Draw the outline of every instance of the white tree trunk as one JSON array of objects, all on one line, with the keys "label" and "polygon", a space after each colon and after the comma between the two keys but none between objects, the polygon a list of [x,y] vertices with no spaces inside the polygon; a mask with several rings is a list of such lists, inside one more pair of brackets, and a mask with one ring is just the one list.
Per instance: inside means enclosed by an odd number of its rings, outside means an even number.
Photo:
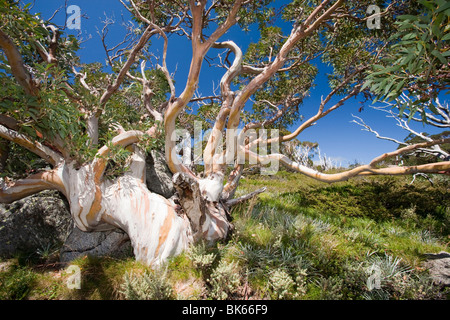
[{"label": "white tree trunk", "polygon": [[[143,165],[138,156],[131,164],[129,170],[123,176],[111,181],[106,179],[96,186],[96,174],[91,164],[77,169],[70,164],[65,164],[56,171],[64,187],[73,218],[78,228],[84,231],[102,231],[117,227],[123,230],[129,235],[136,259],[151,266],[156,267],[169,258],[179,254],[191,244],[198,240],[215,241],[226,238],[232,227],[227,218],[226,209],[219,201],[209,201],[210,193],[201,194],[199,183],[190,177],[178,174],[173,178],[177,189],[181,206],[171,200],[149,191],[145,183],[145,175],[142,170]],[[218,179],[216,183],[222,185],[222,180]]]},{"label": "white tree trunk", "polygon": [[192,241],[191,228],[190,223],[186,215],[179,215],[176,211],[176,205],[171,201],[148,190],[146,185],[137,179],[130,176],[125,176],[120,178],[113,184],[105,188],[103,195],[101,216],[103,221],[120,228],[126,232],[130,237],[136,259],[145,263],[156,266],[170,257],[178,254],[185,250]]}]

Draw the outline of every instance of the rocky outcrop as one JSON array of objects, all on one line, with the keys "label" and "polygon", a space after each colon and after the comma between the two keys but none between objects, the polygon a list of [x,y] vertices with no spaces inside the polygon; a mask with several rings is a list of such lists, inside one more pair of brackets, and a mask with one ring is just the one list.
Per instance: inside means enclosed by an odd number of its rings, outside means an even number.
[{"label": "rocky outcrop", "polygon": [[450,286],[450,253],[443,251],[436,254],[426,254],[427,260],[423,265],[429,270],[430,274],[434,281],[436,285]]},{"label": "rocky outcrop", "polygon": [[165,197],[165,198],[169,198],[173,196],[175,192],[175,189],[172,180],[172,174],[165,161],[165,157],[163,153],[156,150],[152,150],[146,159],[146,183],[149,190],[153,192],[161,195]]},{"label": "rocky outcrop", "polygon": [[0,257],[10,257],[15,255],[20,252],[27,253],[35,253],[39,250],[46,250],[58,248],[65,240],[73,228],[73,223],[66,200],[57,191],[44,191],[39,193],[14,202],[8,205],[0,205]]},{"label": "rocky outcrop", "polygon": [[132,249],[129,237],[126,233],[119,229],[111,230],[113,231],[95,232],[84,232],[75,227],[69,235],[60,252],[60,262],[69,262],[81,256],[89,255],[98,257],[107,256],[118,258],[128,257],[132,256]]}]

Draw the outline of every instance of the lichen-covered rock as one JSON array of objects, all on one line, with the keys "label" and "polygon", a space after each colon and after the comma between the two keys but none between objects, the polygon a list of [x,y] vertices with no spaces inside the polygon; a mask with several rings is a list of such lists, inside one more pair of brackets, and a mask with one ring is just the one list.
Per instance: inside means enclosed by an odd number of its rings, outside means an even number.
[{"label": "lichen-covered rock", "polygon": [[12,204],[0,206],[0,257],[11,257],[20,252],[33,253],[39,250],[47,250],[51,248],[56,248],[64,242],[73,227],[73,223],[67,202],[57,191],[44,191],[39,193],[14,202]]},{"label": "lichen-covered rock", "polygon": [[172,180],[172,174],[165,161],[164,154],[159,151],[152,150],[146,159],[146,183],[149,190],[153,192],[161,195],[166,198],[169,198],[173,196],[175,192],[175,189]]},{"label": "lichen-covered rock", "polygon": [[132,256],[132,250],[131,243],[127,234],[118,228],[110,231],[96,232],[85,232],[75,227],[69,235],[60,252],[60,262],[69,262],[81,256],[89,255],[97,257],[106,256],[118,258]]},{"label": "lichen-covered rock", "polygon": [[450,286],[450,253],[443,251],[436,254],[432,254],[430,253],[426,254],[427,260],[425,263],[425,267],[429,270],[431,276],[436,284],[446,286]]}]

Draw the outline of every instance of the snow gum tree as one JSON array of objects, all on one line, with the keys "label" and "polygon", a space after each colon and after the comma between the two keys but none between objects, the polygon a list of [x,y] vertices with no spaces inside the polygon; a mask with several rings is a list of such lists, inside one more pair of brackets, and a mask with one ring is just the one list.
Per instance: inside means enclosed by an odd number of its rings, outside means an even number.
[{"label": "snow gum tree", "polygon": [[[330,183],[362,175],[432,173],[441,173],[450,171],[450,161],[443,161],[408,167],[381,167],[382,160],[419,148],[423,148],[448,142],[441,139],[411,145],[379,156],[367,164],[336,174],[322,173],[298,163],[278,151],[280,144],[294,140],[306,129],[345,104],[347,100],[362,94],[370,98],[370,86],[362,87],[372,65],[383,63],[382,57],[392,48],[390,36],[395,30],[394,18],[400,14],[416,14],[417,5],[403,1],[380,2],[382,29],[371,29],[367,9],[373,1],[316,0],[310,1],[295,0],[281,6],[270,0],[230,0],[122,1],[123,6],[132,13],[134,21],[124,26],[128,32],[121,43],[108,47],[107,36],[111,20],[107,19],[100,33],[108,63],[81,64],[77,52],[80,45],[76,37],[64,33],[64,28],[30,13],[30,7],[13,0],[0,0],[0,121],[1,179],[0,202],[8,203],[47,189],[58,190],[67,198],[74,221],[81,230],[88,231],[121,228],[130,236],[136,259],[155,266],[199,240],[214,241],[226,238],[232,229],[229,213],[230,206],[251,196],[235,199],[234,195],[246,161],[265,165],[276,162],[307,176]],[[168,199],[149,191],[145,183],[145,155],[151,148],[164,148],[166,162],[173,174],[177,197]],[[181,161],[177,149],[176,128],[194,131],[193,120],[201,121],[204,130],[211,129],[211,134],[202,142],[202,170]],[[179,54],[188,55],[191,64],[177,66],[189,69],[184,83],[174,82],[173,73],[167,66],[167,55],[173,42],[181,38],[188,39],[190,49]],[[333,69],[329,77],[330,90],[319,105],[309,104],[307,98],[318,73],[318,58]],[[250,29],[259,31],[260,39],[243,51],[231,37],[231,28],[244,32]],[[201,72],[213,72],[220,86],[215,90],[199,87]],[[304,119],[300,113],[307,108],[317,111],[312,117]],[[279,135],[264,134],[264,129],[278,129]],[[296,130],[288,131],[287,126],[298,124]],[[219,147],[226,136],[226,147]],[[18,167],[23,169],[23,175],[17,173]],[[202,97],[202,92],[215,92]],[[163,43],[156,50],[154,43]],[[39,156],[39,162],[29,154]]]}]

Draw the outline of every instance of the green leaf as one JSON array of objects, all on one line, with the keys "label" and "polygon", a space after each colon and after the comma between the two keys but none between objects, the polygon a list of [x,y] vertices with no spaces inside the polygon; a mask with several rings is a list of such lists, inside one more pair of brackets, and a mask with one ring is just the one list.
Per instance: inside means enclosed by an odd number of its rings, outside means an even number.
[{"label": "green leaf", "polygon": [[430,103],[428,107],[429,107],[429,108],[434,114],[439,115],[439,113],[437,109],[436,108],[433,103]]},{"label": "green leaf", "polygon": [[367,82],[366,80],[361,88],[361,91],[365,89],[366,88],[371,85],[372,81],[373,80],[367,80]]},{"label": "green leaf", "polygon": [[437,14],[442,12],[448,9],[450,9],[450,2],[448,2],[444,4],[439,6],[439,7],[436,11],[435,13]]},{"label": "green leaf", "polygon": [[401,80],[396,86],[394,91],[397,92],[402,91],[400,90],[404,87],[406,80]]},{"label": "green leaf", "polygon": [[441,63],[446,64],[447,64],[447,60],[445,58],[439,51],[435,50],[434,50],[430,53],[440,60]]},{"label": "green leaf", "polygon": [[402,61],[401,60],[400,64],[405,65],[407,64],[416,56],[415,53],[410,53],[405,57],[404,57]]},{"label": "green leaf", "polygon": [[413,15],[400,15],[402,16],[398,16],[399,21],[400,20],[409,21],[414,21],[418,20],[418,17]]},{"label": "green leaf", "polygon": [[395,83],[392,78],[388,78],[388,83],[385,88],[384,90],[384,94],[386,95],[394,84]]},{"label": "green leaf", "polygon": [[418,1],[418,2],[426,7],[430,10],[433,10],[434,8],[434,6],[432,2],[431,1],[419,0]]},{"label": "green leaf", "polygon": [[402,41],[411,40],[416,38],[416,33],[410,33],[406,34],[406,35],[402,37]]},{"label": "green leaf", "polygon": [[[426,124],[428,120],[427,121],[427,117],[424,111],[422,111],[421,114],[422,121],[425,125]],[[409,122],[411,120],[413,116],[412,117],[412,113],[411,113],[408,119]]]},{"label": "green leaf", "polygon": [[400,105],[399,108],[399,116],[402,117],[405,110],[407,106],[407,103],[404,103]]}]

